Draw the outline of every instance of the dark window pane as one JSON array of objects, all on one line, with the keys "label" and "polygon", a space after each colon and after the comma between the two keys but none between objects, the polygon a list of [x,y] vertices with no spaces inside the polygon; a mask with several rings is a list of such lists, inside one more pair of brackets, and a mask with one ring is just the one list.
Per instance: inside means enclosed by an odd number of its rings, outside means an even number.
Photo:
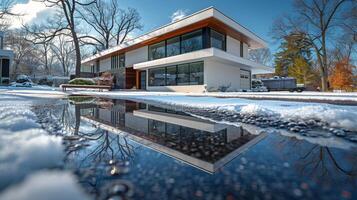
[{"label": "dark window pane", "polygon": [[184,53],[190,52],[192,51],[199,50],[203,48],[202,37],[202,30],[197,30],[199,31],[196,31],[183,35],[182,36],[181,52]]},{"label": "dark window pane", "polygon": [[157,68],[155,69],[149,69],[149,85],[152,86],[164,86],[165,84],[165,68]]},{"label": "dark window pane", "polygon": [[211,30],[211,47],[213,47],[223,50],[225,50],[225,37],[224,35],[213,30]]},{"label": "dark window pane", "polygon": [[202,85],[203,83],[203,62],[198,62],[194,63],[191,63],[190,66],[190,84],[193,85]]},{"label": "dark window pane", "polygon": [[154,120],[149,120],[149,133],[155,135],[161,135],[165,134],[166,130],[165,132],[166,127],[165,129],[165,123],[163,122],[158,121]]},{"label": "dark window pane", "polygon": [[175,37],[175,38],[168,39],[167,42],[167,56],[172,56],[180,54],[180,39],[179,37]]},{"label": "dark window pane", "polygon": [[169,66],[171,67],[167,67],[166,70],[166,85],[177,85],[176,81],[177,73],[177,67],[175,66]]},{"label": "dark window pane", "polygon": [[125,67],[125,54],[120,54],[119,57],[119,67]]},{"label": "dark window pane", "polygon": [[177,85],[189,85],[190,79],[190,77],[189,64],[181,64],[183,65],[178,65],[177,81]]},{"label": "dark window pane", "polygon": [[157,43],[149,46],[149,60],[152,60],[161,58],[165,57],[165,41],[164,41]]},{"label": "dark window pane", "polygon": [[172,124],[167,123],[166,126],[166,133],[170,135],[168,136],[172,136],[179,135],[180,131],[180,126]]}]

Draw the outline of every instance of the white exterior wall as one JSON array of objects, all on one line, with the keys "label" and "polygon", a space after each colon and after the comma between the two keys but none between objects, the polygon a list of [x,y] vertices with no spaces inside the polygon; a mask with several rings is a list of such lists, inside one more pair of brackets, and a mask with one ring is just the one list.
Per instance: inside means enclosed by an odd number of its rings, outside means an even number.
[{"label": "white exterior wall", "polygon": [[167,91],[178,92],[182,92],[186,93],[193,92],[200,93],[205,92],[206,88],[205,89],[205,85],[191,85],[173,86],[148,86],[148,80],[147,83],[147,90],[150,91]]},{"label": "white exterior wall", "polygon": [[243,58],[248,58],[248,45],[249,44],[243,43]]},{"label": "white exterior wall", "polygon": [[227,44],[226,49],[227,53],[229,53],[238,57],[240,57],[240,41],[233,38],[227,35],[226,42],[226,46]]},{"label": "white exterior wall", "polygon": [[125,66],[128,67],[132,67],[133,65],[134,64],[142,62],[148,61],[148,46],[145,46],[138,49],[131,51],[125,53]]},{"label": "white exterior wall", "polygon": [[230,85],[230,88],[227,90],[239,90],[240,88],[240,67],[236,66],[234,66],[210,60],[205,60],[204,63],[204,82],[207,86],[207,90],[209,91],[213,89],[217,89],[221,86],[225,86]]},{"label": "white exterior wall", "polygon": [[100,72],[111,70],[111,58],[106,58],[108,59],[100,60]]}]

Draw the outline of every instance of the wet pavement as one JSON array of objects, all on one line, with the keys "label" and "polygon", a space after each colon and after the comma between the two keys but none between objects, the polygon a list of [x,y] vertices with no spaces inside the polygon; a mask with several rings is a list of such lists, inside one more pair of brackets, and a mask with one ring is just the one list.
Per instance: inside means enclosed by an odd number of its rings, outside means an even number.
[{"label": "wet pavement", "polygon": [[63,137],[66,153],[64,168],[74,172],[87,193],[98,199],[353,199],[357,198],[357,152],[356,133],[348,130],[333,128],[327,124],[317,120],[301,121],[286,120],[273,116],[249,116],[227,111],[207,110],[150,104],[122,99],[103,99],[88,97],[71,97],[53,105],[39,105],[32,107],[41,126],[51,134]]}]

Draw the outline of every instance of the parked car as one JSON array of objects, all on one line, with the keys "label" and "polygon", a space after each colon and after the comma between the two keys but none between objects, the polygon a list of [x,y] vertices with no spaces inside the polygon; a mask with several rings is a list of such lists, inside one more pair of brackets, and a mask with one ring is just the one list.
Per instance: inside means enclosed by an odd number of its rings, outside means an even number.
[{"label": "parked car", "polygon": [[260,80],[256,79],[252,79],[252,91],[255,92],[268,92],[268,90],[266,86],[264,86],[264,83]]},{"label": "parked car", "polygon": [[16,79],[16,81],[11,83],[11,86],[18,87],[32,87],[33,85],[33,83],[30,78],[26,75],[18,75]]}]

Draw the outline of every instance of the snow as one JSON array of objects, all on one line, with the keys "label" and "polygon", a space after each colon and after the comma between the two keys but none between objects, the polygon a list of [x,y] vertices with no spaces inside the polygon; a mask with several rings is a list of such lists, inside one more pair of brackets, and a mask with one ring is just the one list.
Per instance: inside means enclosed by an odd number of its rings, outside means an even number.
[{"label": "snow", "polygon": [[[134,100],[149,101],[168,104],[174,106],[190,107],[210,109],[215,109],[232,110],[246,114],[266,116],[279,116],[285,119],[299,119],[304,120],[313,119],[317,119],[327,123],[336,128],[345,128],[353,131],[357,131],[357,106],[336,105],[321,103],[298,102],[270,100],[251,99],[235,98],[237,97],[272,98],[286,98],[298,100],[304,99],[340,101],[357,102],[357,93],[330,93],[308,92],[296,93],[284,92],[252,93],[254,92],[242,93],[237,92],[231,93],[183,93],[161,92],[131,91],[117,91],[99,92],[86,90],[84,91],[71,91],[67,94],[57,90],[32,89],[12,90],[4,89],[5,94],[13,94],[25,96],[56,97],[63,97],[68,94],[92,95],[110,98],[130,98]],[[226,97],[224,98],[216,98],[218,97]],[[0,91],[1,94],[1,86]]]},{"label": "snow", "polygon": [[24,104],[22,98],[5,95],[2,95],[0,101],[0,134],[0,190],[11,184],[18,182],[26,176],[26,174],[46,168],[60,167],[64,154],[61,137],[49,136],[46,132],[41,129],[39,125],[35,122],[36,116],[30,109],[31,102]]},{"label": "snow", "polygon": [[35,173],[29,176],[25,181],[6,190],[0,195],[0,199],[9,200],[45,200],[49,199],[54,200],[61,200],[68,199],[75,200],[92,199],[84,193],[80,187],[77,182],[76,177],[69,172],[55,171],[40,171],[42,172]]},{"label": "snow", "polygon": [[[188,107],[225,110],[240,112],[247,115],[272,116],[277,116],[286,119],[299,119],[303,120],[316,119],[329,124],[333,127],[340,128],[344,128],[353,131],[357,131],[357,106],[338,105],[322,103],[296,102],[290,101],[264,100],[257,100],[238,98],[219,98],[207,96],[200,96],[200,97],[189,94],[156,92],[94,92],[83,91],[79,92],[74,92],[74,94],[80,94],[95,95],[103,97],[116,98],[129,98],[135,100],[147,101],[152,102],[161,103],[177,107]],[[352,96],[356,96],[355,100],[357,100],[357,94],[353,93]],[[336,93],[337,97],[340,93]]]}]

